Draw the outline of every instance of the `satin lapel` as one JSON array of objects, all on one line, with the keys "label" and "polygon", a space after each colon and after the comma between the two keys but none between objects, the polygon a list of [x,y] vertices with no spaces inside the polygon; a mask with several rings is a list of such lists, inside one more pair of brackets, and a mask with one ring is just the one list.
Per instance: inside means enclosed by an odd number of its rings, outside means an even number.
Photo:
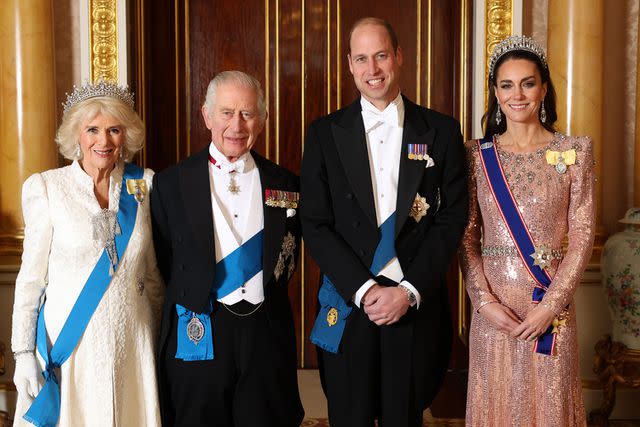
[{"label": "satin lapel", "polygon": [[201,252],[206,255],[205,259],[210,259],[212,268],[215,268],[215,252],[213,229],[214,225],[213,220],[211,196],[210,182],[208,166],[208,148],[193,156],[192,160],[184,163],[180,167],[180,189],[183,195],[184,207],[188,223],[190,224],[194,239],[199,244]]},{"label": "satin lapel", "polygon": [[274,175],[262,157],[253,152],[251,153],[258,167],[261,185],[261,195],[264,219],[263,263],[263,282],[265,286],[268,284],[273,274],[285,231],[286,219],[286,209],[270,207],[264,203],[265,189],[276,189],[281,190],[285,189],[285,185],[280,176]]},{"label": "satin lapel", "polygon": [[369,160],[364,127],[359,100],[356,100],[345,112],[339,123],[332,123],[332,131],[337,150],[349,182],[361,207],[373,225],[377,228],[377,222],[374,203]]},{"label": "satin lapel", "polygon": [[397,237],[404,224],[408,217],[409,212],[414,200],[425,170],[425,161],[411,160],[408,157],[408,144],[424,144],[428,145],[428,152],[431,153],[431,148],[435,138],[435,129],[429,129],[427,125],[419,114],[418,107],[407,99],[403,97],[405,105],[405,115],[400,163],[398,187],[396,210],[396,217],[395,236]]}]

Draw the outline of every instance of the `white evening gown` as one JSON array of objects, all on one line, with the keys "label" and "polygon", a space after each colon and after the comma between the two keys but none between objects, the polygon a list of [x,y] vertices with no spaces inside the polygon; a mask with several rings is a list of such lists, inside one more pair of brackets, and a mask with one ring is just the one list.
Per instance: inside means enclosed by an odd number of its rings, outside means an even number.
[{"label": "white evening gown", "polygon": [[[163,287],[157,266],[152,241],[149,193],[139,206],[134,229],[125,252],[107,290],[73,353],[57,373],[61,389],[61,408],[59,426],[160,426],[160,418],[155,365],[156,340],[163,294]],[[16,283],[12,333],[12,350],[18,351],[35,347],[35,327],[41,299],[46,298],[45,319],[50,342],[54,342],[94,266],[104,250],[102,244],[94,240],[92,219],[101,209],[94,194],[92,180],[76,161],[69,166],[32,175],[23,185],[22,199],[25,230],[24,248],[21,267]],[[123,164],[119,163],[110,176],[109,210],[117,213],[122,183]],[[30,425],[22,417],[32,402],[28,396],[18,396],[15,426]],[[150,191],[153,171],[145,169],[144,178]],[[39,364],[44,367],[43,360],[38,356]]]}]

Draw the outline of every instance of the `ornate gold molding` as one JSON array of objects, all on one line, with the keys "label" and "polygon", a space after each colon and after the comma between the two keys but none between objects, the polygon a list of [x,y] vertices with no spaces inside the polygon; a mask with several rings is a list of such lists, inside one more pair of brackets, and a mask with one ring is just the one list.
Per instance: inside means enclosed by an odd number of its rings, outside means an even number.
[{"label": "ornate gold molding", "polygon": [[91,77],[93,81],[103,80],[112,81],[117,81],[118,77],[118,55],[117,32],[117,0],[91,0],[90,7],[90,23],[89,28]]},{"label": "ornate gold molding", "polygon": [[[488,81],[489,70],[488,69],[490,56],[496,44],[511,34],[513,29],[513,7],[512,0],[487,0],[485,7],[485,73],[485,77],[484,82]],[[485,87],[485,105],[486,105],[488,93]]]},{"label": "ornate gold molding", "polygon": [[8,234],[0,235],[0,256],[19,256],[22,254],[23,242],[24,238],[23,229],[19,229],[18,234],[12,235]]}]

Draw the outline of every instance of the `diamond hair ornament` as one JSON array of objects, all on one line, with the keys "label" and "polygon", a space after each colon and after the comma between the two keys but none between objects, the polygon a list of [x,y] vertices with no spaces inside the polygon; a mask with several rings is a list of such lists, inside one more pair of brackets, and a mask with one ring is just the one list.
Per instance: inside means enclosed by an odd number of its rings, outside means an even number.
[{"label": "diamond hair ornament", "polygon": [[117,84],[101,80],[96,83],[85,83],[80,87],[74,86],[72,93],[66,93],[67,97],[65,102],[62,103],[63,109],[63,114],[66,114],[68,110],[75,106],[75,105],[88,99],[98,97],[110,97],[118,99],[126,104],[133,109],[134,107],[134,96],[132,92],[130,92],[127,86],[118,86]]},{"label": "diamond hair ornament", "polygon": [[508,52],[517,51],[528,51],[538,56],[544,68],[548,70],[545,51],[541,45],[531,38],[524,35],[512,35],[503,40],[495,46],[491,55],[489,62],[489,72],[491,77],[494,77],[495,66],[499,59]]}]

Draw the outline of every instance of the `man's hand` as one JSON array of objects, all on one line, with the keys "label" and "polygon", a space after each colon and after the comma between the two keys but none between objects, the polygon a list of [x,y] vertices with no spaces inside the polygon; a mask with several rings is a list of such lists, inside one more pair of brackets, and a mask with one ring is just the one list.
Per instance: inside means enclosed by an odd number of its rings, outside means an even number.
[{"label": "man's hand", "polygon": [[410,306],[410,302],[408,301],[406,291],[397,287],[384,287],[377,284],[371,287],[365,295],[361,304],[370,320],[379,326],[386,325],[390,325],[398,321],[406,313]]},{"label": "man's hand", "polygon": [[556,315],[553,311],[543,306],[537,305],[528,314],[522,323],[511,331],[511,336],[528,341],[533,341],[546,331]]},{"label": "man's hand", "polygon": [[484,305],[479,311],[479,314],[486,318],[488,320],[501,331],[506,333],[511,334],[513,330],[521,324],[520,319],[507,307],[497,302]]}]

